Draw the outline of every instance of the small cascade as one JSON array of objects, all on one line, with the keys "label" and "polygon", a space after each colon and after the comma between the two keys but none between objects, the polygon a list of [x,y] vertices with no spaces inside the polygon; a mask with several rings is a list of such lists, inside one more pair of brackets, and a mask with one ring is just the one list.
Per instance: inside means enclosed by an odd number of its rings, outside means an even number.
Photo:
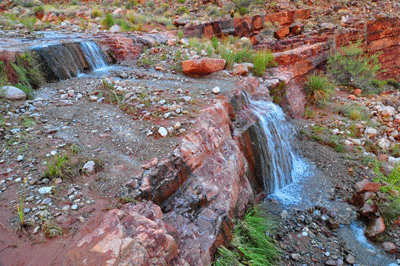
[{"label": "small cascade", "polygon": [[97,44],[93,41],[88,41],[86,42],[80,43],[82,49],[84,53],[84,56],[91,66],[93,70],[96,70],[101,69],[107,67],[107,64],[106,59],[103,53]]},{"label": "small cascade", "polygon": [[84,42],[62,43],[35,47],[30,48],[37,53],[41,60],[43,69],[49,81],[70,79],[68,78],[76,77],[81,74],[107,67],[107,63],[106,58],[95,42],[91,41],[82,41]]},{"label": "small cascade", "polygon": [[259,124],[259,130],[258,143],[263,161],[261,167],[263,170],[261,171],[264,179],[264,190],[269,194],[273,193],[279,189],[293,182],[292,172],[295,156],[292,149],[290,140],[293,134],[293,130],[285,117],[285,115],[280,107],[270,102],[249,100],[252,111],[256,114],[260,121]]}]

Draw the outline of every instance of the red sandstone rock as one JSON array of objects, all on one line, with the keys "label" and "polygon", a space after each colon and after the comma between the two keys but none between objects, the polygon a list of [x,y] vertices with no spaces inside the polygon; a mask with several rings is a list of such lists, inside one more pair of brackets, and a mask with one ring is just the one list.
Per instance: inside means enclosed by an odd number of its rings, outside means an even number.
[{"label": "red sandstone rock", "polygon": [[263,18],[261,16],[257,15],[252,18],[252,25],[253,29],[258,30],[262,29],[263,27]]},{"label": "red sandstone rock", "polygon": [[160,207],[150,202],[144,203],[126,205],[120,210],[116,209],[108,212],[101,218],[99,226],[92,232],[81,238],[76,246],[69,252],[64,262],[65,265],[147,265],[171,265],[172,261],[178,256],[178,247],[176,241],[168,232],[172,231],[171,226],[162,221],[162,213]]},{"label": "red sandstone rock", "polygon": [[354,95],[359,96],[361,95],[362,91],[361,89],[355,89],[354,91]]},{"label": "red sandstone rock", "polygon": [[385,226],[384,219],[381,217],[377,218],[373,218],[368,224],[364,232],[365,235],[369,238],[373,238],[380,234],[384,232],[385,228]]},{"label": "red sandstone rock", "polygon": [[366,201],[361,209],[361,214],[363,217],[367,217],[371,216],[375,214],[377,210],[377,207],[374,201]]},{"label": "red sandstone rock", "polygon": [[274,33],[274,37],[278,39],[282,39],[288,35],[290,34],[290,32],[289,27],[282,27],[275,32]]},{"label": "red sandstone rock", "polygon": [[352,100],[356,100],[356,96],[354,95],[350,95],[349,94],[348,99]]},{"label": "red sandstone rock", "polygon": [[357,193],[372,192],[376,192],[380,190],[380,184],[373,182],[371,182],[365,179],[365,180],[358,182],[355,184],[355,188]]},{"label": "red sandstone rock", "polygon": [[195,76],[207,75],[216,72],[223,70],[225,68],[226,62],[224,59],[219,59],[203,58],[205,59],[187,60],[182,62],[182,64],[183,70],[186,75]]}]

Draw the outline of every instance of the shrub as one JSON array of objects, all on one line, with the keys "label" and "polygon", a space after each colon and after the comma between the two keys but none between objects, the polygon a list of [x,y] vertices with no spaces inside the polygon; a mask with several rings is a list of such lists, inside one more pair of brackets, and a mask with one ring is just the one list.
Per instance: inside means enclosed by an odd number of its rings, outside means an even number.
[{"label": "shrub", "polygon": [[104,26],[108,29],[112,27],[115,23],[114,19],[112,15],[113,14],[106,14],[105,18],[102,22],[103,26]]},{"label": "shrub", "polygon": [[378,59],[379,54],[367,55],[364,53],[361,47],[361,42],[357,42],[347,47],[342,47],[340,52],[338,52],[330,58],[328,60],[328,71],[334,79],[342,85],[351,85],[367,91],[371,89],[371,83],[380,69],[380,65]]},{"label": "shrub", "polygon": [[255,54],[252,59],[254,66],[253,71],[254,75],[258,76],[262,76],[266,69],[267,68],[276,66],[277,64],[274,59],[274,57],[272,53],[267,51],[260,51]]},{"label": "shrub", "polygon": [[118,19],[114,21],[116,22],[115,23],[119,25],[120,27],[121,25],[121,30],[124,31],[129,31],[131,29],[131,25],[126,20],[122,19]]},{"label": "shrub", "polygon": [[217,50],[219,46],[219,39],[215,36],[214,35],[211,39],[211,43],[213,48],[215,49],[213,50]]},{"label": "shrub", "polygon": [[244,15],[248,13],[249,13],[249,12],[248,8],[244,7],[240,7],[239,9],[239,13],[240,15]]},{"label": "shrub", "polygon": [[319,75],[311,75],[313,76],[309,76],[307,81],[305,84],[305,88],[306,94],[308,101],[312,104],[321,103],[325,101],[329,98],[332,93],[334,88],[333,84],[329,81],[327,77]]}]

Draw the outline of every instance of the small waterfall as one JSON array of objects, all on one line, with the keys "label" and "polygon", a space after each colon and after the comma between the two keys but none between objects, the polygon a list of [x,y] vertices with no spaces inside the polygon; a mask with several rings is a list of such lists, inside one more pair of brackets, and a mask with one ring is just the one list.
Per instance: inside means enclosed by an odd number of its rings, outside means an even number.
[{"label": "small waterfall", "polygon": [[97,44],[93,41],[82,41],[84,42],[63,43],[34,47],[30,48],[37,53],[41,59],[43,69],[48,78],[49,81],[59,80],[63,80],[75,77],[81,74],[107,67],[107,63],[106,58]]},{"label": "small waterfall", "polygon": [[88,41],[86,42],[80,43],[82,49],[84,53],[84,56],[91,66],[93,70],[96,70],[101,69],[107,67],[107,64],[106,59],[103,53],[97,44],[93,41]]},{"label": "small waterfall", "polygon": [[249,100],[252,111],[256,114],[260,121],[259,124],[259,131],[263,133],[258,138],[258,145],[260,145],[259,149],[262,153],[263,163],[260,167],[265,168],[262,172],[264,180],[264,190],[270,194],[287,185],[293,182],[292,172],[295,156],[292,150],[291,142],[291,138],[293,135],[293,130],[287,120],[281,108],[271,102],[257,101]]}]

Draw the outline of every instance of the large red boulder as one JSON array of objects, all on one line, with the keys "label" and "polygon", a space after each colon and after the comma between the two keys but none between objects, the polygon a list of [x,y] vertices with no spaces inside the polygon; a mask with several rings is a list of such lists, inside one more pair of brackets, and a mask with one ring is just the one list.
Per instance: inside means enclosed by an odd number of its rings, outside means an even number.
[{"label": "large red boulder", "polygon": [[226,63],[227,62],[223,59],[202,58],[204,59],[189,60],[183,61],[182,64],[183,70],[186,75],[195,76],[209,75],[209,74],[223,70],[225,67]]}]

